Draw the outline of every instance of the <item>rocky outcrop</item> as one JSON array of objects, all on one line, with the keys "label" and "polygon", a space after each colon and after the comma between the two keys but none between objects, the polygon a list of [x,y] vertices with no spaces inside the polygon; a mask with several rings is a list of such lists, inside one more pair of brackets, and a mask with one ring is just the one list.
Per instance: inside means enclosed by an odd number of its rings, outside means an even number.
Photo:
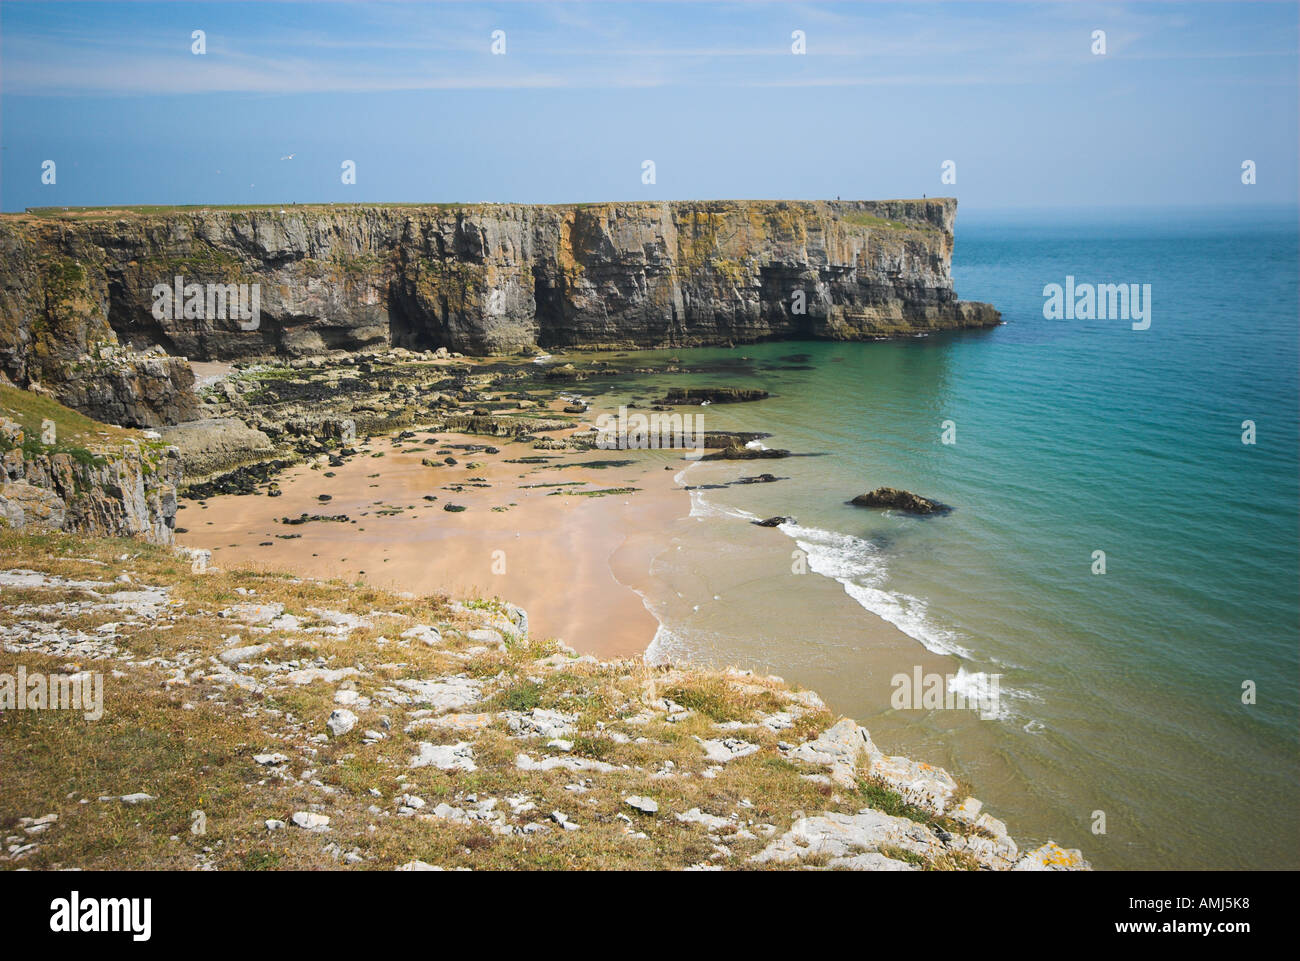
[{"label": "rocky outcrop", "polygon": [[257,463],[270,457],[276,452],[270,440],[262,431],[251,428],[236,418],[209,418],[188,422],[164,429],[161,433],[162,439],[180,449],[186,484],[198,484],[211,477],[250,463]]},{"label": "rocky outcrop", "polygon": [[176,507],[176,491],[181,479],[181,462],[176,448],[127,444],[120,452],[44,450],[37,445],[25,445],[23,428],[8,420],[0,420],[0,519],[12,530],[60,530],[92,536],[137,537],[163,545],[172,544]]},{"label": "rocky outcrop", "polygon": [[904,490],[887,487],[881,487],[867,493],[857,495],[849,503],[856,506],[893,509],[913,514],[926,515],[948,513],[951,508],[938,502]]},{"label": "rocky outcrop", "polygon": [[[356,207],[331,205],[254,210],[172,208],[144,214],[122,211],[37,212],[0,218],[0,366],[20,386],[42,384],[63,402],[109,422],[154,426],[192,418],[189,371],[183,363],[136,352],[160,346],[171,357],[222,360],[394,346],[484,354],[538,347],[691,346],[785,338],[866,339],[997,323],[999,314],[990,305],[957,301],[950,275],[956,200],[836,202],[718,201],[531,206],[517,205]],[[201,286],[258,285],[257,321],[245,321],[201,298],[155,317],[155,288],[176,284]]]},{"label": "rocky outcrop", "polygon": [[745,460],[768,459],[781,459],[791,457],[791,452],[783,449],[759,448],[729,446],[702,456],[700,460]]},{"label": "rocky outcrop", "polygon": [[45,391],[63,404],[104,423],[143,427],[159,427],[187,420],[198,415],[198,399],[193,392],[194,376],[186,358],[168,356],[156,350],[144,353],[102,346],[94,357],[83,357],[60,371],[46,372],[51,378]]},{"label": "rocky outcrop", "polygon": [[198,402],[191,389],[195,380],[187,361],[160,350],[138,351],[123,347],[110,319],[121,315],[113,307],[111,268],[118,254],[109,237],[91,237],[74,230],[48,232],[7,218],[0,219],[0,371],[17,385],[41,392],[104,423],[154,427],[194,417]]}]

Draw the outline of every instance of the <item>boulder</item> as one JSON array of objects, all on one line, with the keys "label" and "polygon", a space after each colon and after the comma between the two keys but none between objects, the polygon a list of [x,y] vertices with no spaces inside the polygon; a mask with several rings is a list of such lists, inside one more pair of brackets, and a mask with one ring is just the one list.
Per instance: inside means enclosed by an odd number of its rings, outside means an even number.
[{"label": "boulder", "polygon": [[887,487],[881,487],[871,491],[854,497],[849,503],[855,506],[881,508],[899,510],[909,514],[927,515],[948,513],[951,508],[938,502],[905,490]]},{"label": "boulder", "polygon": [[356,724],[358,719],[356,714],[345,708],[337,708],[331,712],[327,721],[327,727],[333,737],[340,737],[351,731]]}]

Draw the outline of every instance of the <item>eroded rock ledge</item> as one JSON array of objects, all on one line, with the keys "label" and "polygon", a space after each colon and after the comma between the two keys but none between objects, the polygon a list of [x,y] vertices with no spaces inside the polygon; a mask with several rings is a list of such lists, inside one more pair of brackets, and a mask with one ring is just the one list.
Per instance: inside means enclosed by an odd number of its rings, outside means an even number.
[{"label": "eroded rock ledge", "polygon": [[[111,423],[156,427],[192,418],[191,371],[183,361],[289,357],[390,346],[490,354],[536,347],[640,347],[727,344],[780,338],[868,339],[998,323],[999,313],[989,304],[958,301],[951,279],[955,199],[846,202],[716,201],[566,205],[296,206],[264,209],[44,210],[0,217],[0,369],[22,387],[40,383],[69,405]],[[152,289],[180,277],[189,285],[259,284],[259,326],[245,331],[237,319],[155,319]]]}]

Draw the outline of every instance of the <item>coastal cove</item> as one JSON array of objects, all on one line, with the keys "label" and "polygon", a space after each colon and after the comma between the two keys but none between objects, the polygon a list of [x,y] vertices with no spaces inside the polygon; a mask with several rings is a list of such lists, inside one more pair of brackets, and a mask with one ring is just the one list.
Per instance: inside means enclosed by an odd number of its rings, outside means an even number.
[{"label": "coastal cove", "polygon": [[[555,382],[592,403],[584,422],[627,403],[644,410],[670,386],[747,387],[769,391],[767,400],[693,408],[709,431],[766,433],[758,444],[813,456],[691,463],[671,451],[593,452],[637,463],[586,474],[595,487],[641,487],[625,498],[599,497],[570,510],[561,530],[583,514],[602,517],[570,545],[575,557],[588,549],[599,575],[550,573],[555,596],[577,582],[598,589],[583,618],[611,597],[621,598],[606,622],[632,617],[638,603],[655,616],[624,632],[584,638],[575,619],[561,636],[580,649],[597,651],[615,635],[623,653],[653,628],[650,659],[754,668],[809,686],[893,748],[960,772],[1026,832],[1084,848],[1099,868],[1287,866],[1294,847],[1244,828],[1286,801],[1295,755],[1287,703],[1242,707],[1240,677],[1287,676],[1295,657],[1287,624],[1296,604],[1288,579],[1298,564],[1286,505],[1295,498],[1296,446],[1274,433],[1268,447],[1241,450],[1239,409],[1270,409],[1294,399],[1295,379],[1260,376],[1259,363],[1295,358],[1295,333],[1286,326],[1296,288],[1237,290],[1231,310],[1252,318],[1257,338],[1226,363],[1214,320],[1227,302],[1211,293],[1259,251],[1283,261],[1294,253],[1295,232],[1266,219],[1241,239],[1242,224],[1194,220],[1065,228],[977,221],[963,237],[957,276],[968,293],[999,304],[1009,323],[993,330],[873,344],[773,343],[739,347],[555,356],[546,366],[605,364],[621,370]],[[1039,279],[1067,275],[1065,233],[1097,277],[1136,263],[1186,279],[1183,293],[1160,290],[1161,309],[1146,332],[1102,320],[1066,327],[1043,320]],[[990,675],[1001,675],[1001,716],[984,721],[976,711],[891,709],[891,678],[919,666],[977,691]],[[904,486],[954,507],[950,516],[922,518],[852,507],[849,498],[880,485]],[[532,502],[498,517],[529,530]],[[1217,489],[1252,490],[1251,501],[1224,505]],[[363,564],[368,577],[393,577],[394,546],[388,564]],[[774,530],[752,523],[776,515],[796,518]],[[1091,571],[1096,549],[1107,552],[1108,573]],[[1091,834],[1095,811],[1106,812],[1107,834]],[[956,444],[942,443],[942,423],[956,421]],[[1216,393],[1188,392],[1189,382],[1215,383]],[[277,550],[241,547],[250,560]],[[735,483],[765,473],[781,481]],[[1225,796],[1222,783],[1252,785]]]},{"label": "coastal cove", "polygon": [[[94,357],[65,358],[16,329],[15,386],[5,385],[6,513],[14,522],[205,550],[219,569],[335,579],[348,589],[522,605],[538,641],[562,640],[584,654],[654,666],[753,670],[819,693],[833,713],[857,719],[887,748],[953,771],[1026,839],[1060,841],[1102,868],[1294,867],[1296,819],[1271,827],[1271,812],[1291,810],[1297,769],[1296,698],[1265,683],[1296,673],[1298,444],[1281,412],[1299,402],[1295,279],[1278,268],[1299,255],[1293,211],[968,218],[953,270],[970,302],[957,300],[949,269],[953,205],[947,201],[874,208],[912,218],[905,231],[869,219],[844,225],[844,205],[798,207],[808,237],[858,245],[854,278],[836,288],[815,339],[749,325],[735,344],[728,322],[673,347],[525,345],[504,355],[466,356],[441,344],[367,343],[396,335],[365,322],[375,304],[294,301],[308,316],[277,353],[242,358],[217,329],[189,345],[208,361],[105,342]],[[1139,327],[1123,317],[1051,319],[1043,309],[1052,284],[1071,276],[1102,284],[1159,276]],[[97,244],[103,223],[89,216],[65,236],[38,219],[17,229],[36,247],[62,235],[100,266],[64,270],[69,326],[120,268]],[[315,290],[309,271],[275,252],[298,248],[301,213],[259,212],[252,265],[297,298]],[[705,281],[750,324],[777,316],[760,271],[743,291],[722,283],[723,261],[707,260],[682,286],[640,263],[619,265],[670,298]],[[503,208],[451,220],[426,211],[426,228],[492,237]],[[59,408],[76,444],[50,448],[35,439],[61,397],[80,412]],[[664,306],[640,295],[615,331],[661,340],[637,321]],[[862,264],[875,245],[912,270],[910,286],[889,290],[890,264]],[[109,319],[129,344],[153,337],[116,301]],[[234,215],[191,214],[213,240],[220,248]],[[596,306],[584,299],[560,307],[532,304],[537,322]],[[488,323],[479,303],[463,302],[453,322]],[[666,227],[662,214],[635,207],[636,230]],[[166,218],[143,218],[139,244],[154,244]],[[599,228],[619,237],[624,210],[609,208]],[[757,205],[778,235],[787,205]],[[770,248],[764,257],[805,259],[810,250]],[[579,246],[606,271],[609,246]],[[660,443],[679,435],[703,457]],[[289,335],[271,306],[268,334]],[[352,230],[355,217],[334,211],[329,222]],[[545,326],[523,329],[523,340],[551,337]],[[154,430],[138,435],[85,417]],[[679,231],[673,257],[692,257]],[[748,208],[718,204],[725,220]]]},{"label": "coastal cove", "polygon": [[[183,949],[207,919],[279,902],[382,905],[398,919],[499,886],[505,903],[544,881],[553,904],[605,905],[596,890],[633,873],[707,886],[712,914],[749,915],[782,883],[870,896],[870,949],[905,954],[936,941],[934,914],[988,918],[1008,943],[1110,947],[1157,934],[1237,945],[1281,928],[1274,876],[1300,869],[1300,5],[1280,3],[805,3],[269,0],[194,4],[6,3],[0,24],[0,868],[15,933]],[[294,925],[294,943],[337,949],[336,925]],[[366,930],[367,947],[405,947],[402,922]]]}]

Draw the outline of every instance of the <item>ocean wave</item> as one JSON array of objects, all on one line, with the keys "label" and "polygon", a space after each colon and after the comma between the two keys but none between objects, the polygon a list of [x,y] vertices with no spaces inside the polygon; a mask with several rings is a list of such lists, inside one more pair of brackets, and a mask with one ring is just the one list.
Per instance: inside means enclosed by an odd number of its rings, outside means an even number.
[{"label": "ocean wave", "polygon": [[760,519],[757,515],[736,507],[731,507],[706,500],[703,491],[691,491],[692,503],[691,517],[701,518],[710,517],[724,517],[748,522]]},{"label": "ocean wave", "polygon": [[[847,595],[868,612],[890,623],[934,653],[974,661],[976,656],[961,642],[961,635],[935,623],[929,615],[927,602],[903,592],[885,589],[890,574],[880,549],[869,541],[850,535],[789,522],[780,526],[780,530],[790,536],[807,556],[809,568],[814,572],[833,579],[842,585]],[[1016,701],[1042,701],[1039,697],[1027,691],[1009,687],[999,678],[994,699],[994,674],[960,666],[947,685],[951,691],[971,701],[981,702],[992,699],[994,704],[987,718],[1001,720],[1026,719],[1010,706]]]},{"label": "ocean wave", "polygon": [[[704,491],[697,488],[689,492],[691,503],[690,517],[700,519],[708,517],[726,517],[749,521],[759,519],[758,516],[742,509],[720,505],[707,499]],[[680,485],[686,486],[686,476],[693,469],[704,465],[697,461],[692,463],[675,475],[674,481]]]},{"label": "ocean wave", "polygon": [[833,579],[840,583],[851,598],[866,610],[892,624],[934,653],[972,659],[972,653],[959,642],[957,634],[933,623],[928,616],[928,606],[925,601],[902,592],[888,590],[883,587],[888,578],[888,570],[878,548],[868,541],[854,536],[788,522],[778,528],[792,538],[808,558],[809,568],[814,572]]},{"label": "ocean wave", "polygon": [[676,660],[684,660],[689,651],[688,646],[680,636],[668,628],[661,621],[654,637],[644,653],[643,658],[646,664],[653,666],[658,666],[670,664]]},{"label": "ocean wave", "polygon": [[999,676],[979,671],[969,671],[963,666],[959,666],[956,674],[949,677],[947,683],[948,691],[963,698],[967,704],[975,703],[987,708],[981,710],[981,717],[985,719],[1010,720],[1013,715],[1007,702],[1009,698],[1018,694],[1004,687]]},{"label": "ocean wave", "polygon": [[[890,623],[934,653],[972,661],[977,660],[958,634],[935,623],[928,613],[927,602],[902,592],[887,590],[889,571],[879,546],[849,534],[789,522],[778,527],[806,554],[810,571],[837,581],[854,601],[867,612]],[[1017,702],[1043,700],[1030,692],[1006,686],[1000,672],[985,672],[960,663],[955,674],[949,677],[947,688],[970,703],[989,704],[986,719],[1038,723],[1012,707]],[[647,594],[637,591],[645,607],[659,625],[643,656],[647,664],[660,665],[688,659],[697,652],[698,644],[692,644],[691,632],[675,631],[666,624],[665,612],[657,611]],[[691,492],[693,518],[713,517],[752,522],[761,517],[743,509],[709,502],[699,490]],[[676,474],[677,483],[684,483],[685,476],[695,465],[691,465]]]}]

